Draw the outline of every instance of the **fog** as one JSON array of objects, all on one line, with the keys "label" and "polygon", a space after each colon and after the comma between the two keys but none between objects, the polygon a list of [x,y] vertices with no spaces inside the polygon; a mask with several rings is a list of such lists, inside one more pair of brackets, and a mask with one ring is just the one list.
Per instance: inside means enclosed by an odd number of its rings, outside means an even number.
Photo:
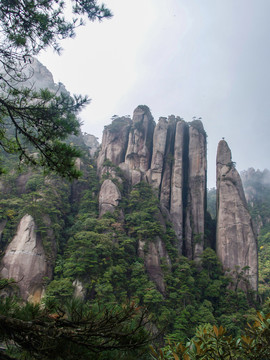
[{"label": "fog", "polygon": [[85,27],[78,30],[76,39],[64,40],[62,44],[64,50],[61,56],[49,51],[40,55],[39,59],[53,74],[55,82],[62,82],[71,93],[88,94],[93,101],[80,115],[84,123],[83,130],[101,138],[103,127],[110,122],[113,115],[131,115],[136,106],[142,104],[148,105],[156,121],[160,116],[177,115],[190,122],[193,116],[201,117],[208,136],[208,188],[215,186],[215,158],[218,141],[224,136],[232,151],[233,158],[239,171],[251,167],[263,169],[270,167],[269,116],[270,112],[269,89],[270,71],[269,26],[270,0],[264,0],[140,0],[107,0],[106,4],[114,14],[114,18],[98,23],[88,23]]}]

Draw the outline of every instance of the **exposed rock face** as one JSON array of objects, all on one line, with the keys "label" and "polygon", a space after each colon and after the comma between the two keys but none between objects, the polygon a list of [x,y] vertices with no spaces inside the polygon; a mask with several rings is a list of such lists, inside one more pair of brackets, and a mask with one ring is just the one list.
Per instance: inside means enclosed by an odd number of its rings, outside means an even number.
[{"label": "exposed rock face", "polygon": [[[143,180],[147,181],[153,186],[160,201],[161,207],[168,218],[172,221],[176,234],[179,253],[183,253],[191,259],[197,259],[203,250],[206,179],[206,136],[202,124],[198,119],[189,124],[172,114],[168,119],[161,117],[156,127],[149,109],[145,106],[139,106],[135,109],[131,125],[130,119],[120,118],[114,120],[111,124],[104,129],[102,146],[98,159],[99,176],[109,172],[110,164],[103,161],[107,160],[120,167],[128,181],[133,186]],[[109,207],[112,210],[116,205]],[[120,126],[119,130],[114,130]]]},{"label": "exposed rock face", "polygon": [[187,205],[186,232],[185,231],[186,245],[186,253],[188,257],[197,260],[202,252],[204,247],[204,222],[206,189],[206,173],[207,169],[206,154],[206,135],[202,124],[200,120],[195,120],[190,124],[189,131],[189,141],[188,160],[189,167],[187,185],[188,190]]},{"label": "exposed rock face", "polygon": [[100,216],[104,215],[105,212],[110,211],[108,212],[113,212],[121,199],[121,194],[118,188],[113,182],[112,180],[108,179],[106,179],[103,183],[100,190],[99,197],[99,212]]},{"label": "exposed rock face", "polygon": [[37,90],[44,88],[46,88],[54,92],[62,92],[68,94],[68,92],[65,87],[62,83],[55,84],[54,81],[52,74],[48,69],[35,58],[31,58],[31,60],[29,64],[25,69],[25,74],[29,79],[24,84],[32,86]]},{"label": "exposed rock face", "polygon": [[154,131],[153,140],[153,152],[151,164],[151,168],[149,174],[149,181],[153,187],[159,191],[162,175],[163,169],[166,144],[168,124],[167,118],[161,117]]},{"label": "exposed rock face", "polygon": [[84,299],[86,292],[84,288],[82,282],[77,279],[73,281],[74,290],[74,294],[73,295],[75,298]]},{"label": "exposed rock face", "polygon": [[[245,272],[248,279],[253,290],[257,290],[258,282],[258,265],[257,242],[250,215],[248,211],[242,184],[241,179],[232,161],[231,152],[225,140],[223,140],[219,142],[217,154],[217,245],[217,254],[221,261],[225,269],[241,271],[245,267],[250,267]],[[246,290],[246,284],[242,281],[239,285],[242,289]]]},{"label": "exposed rock face", "polygon": [[160,195],[160,201],[163,208],[166,208],[169,212],[170,208],[171,185],[171,177],[173,160],[174,152],[175,132],[176,126],[176,120],[174,116],[170,116],[168,122],[168,127],[166,143],[165,154],[161,186]]},{"label": "exposed rock face", "polygon": [[81,135],[85,144],[89,149],[89,153],[91,157],[95,157],[94,156],[97,151],[99,147],[99,143],[97,137],[94,137],[96,136],[89,134],[85,133]]},{"label": "exposed rock face", "polygon": [[159,291],[163,294],[165,294],[165,287],[163,273],[161,267],[161,258],[165,258],[169,264],[168,255],[164,245],[160,238],[157,238],[155,242],[149,242],[147,253],[144,249],[145,245],[145,241],[139,241],[139,245],[138,252],[140,257],[144,258],[145,267],[150,279],[155,283]]},{"label": "exposed rock face", "polygon": [[188,127],[184,121],[179,121],[176,125],[175,137],[174,146],[174,159],[172,168],[171,187],[170,209],[171,219],[174,225],[174,229],[176,233],[177,239],[179,240],[178,247],[180,253],[182,253],[183,239],[183,225],[184,221],[183,214],[184,210],[183,201],[184,173],[184,161],[185,143],[186,131]]},{"label": "exposed rock face", "polygon": [[118,118],[113,121],[111,125],[105,127],[103,134],[101,149],[98,157],[97,164],[99,171],[105,160],[111,161],[114,165],[118,165],[124,161],[127,147],[129,132],[131,125],[131,119],[123,117],[122,118]]},{"label": "exposed rock face", "polygon": [[137,169],[145,173],[149,168],[151,163],[152,149],[153,139],[153,135],[155,124],[152,116],[149,110],[146,106],[138,106],[135,110],[133,116],[133,120],[132,127],[129,133],[128,145],[125,158],[125,162],[131,170]]},{"label": "exposed rock face", "polygon": [[25,193],[26,189],[26,186],[27,182],[31,176],[32,175],[31,171],[29,171],[25,174],[20,174],[16,180],[16,189],[19,194]]},{"label": "exposed rock face", "polygon": [[8,278],[14,278],[18,283],[21,295],[24,300],[31,300],[35,302],[39,302],[43,292],[43,278],[48,275],[48,268],[44,251],[41,240],[37,234],[34,219],[29,215],[25,215],[21,220],[18,226],[16,235],[7,248],[1,263],[1,276]]}]

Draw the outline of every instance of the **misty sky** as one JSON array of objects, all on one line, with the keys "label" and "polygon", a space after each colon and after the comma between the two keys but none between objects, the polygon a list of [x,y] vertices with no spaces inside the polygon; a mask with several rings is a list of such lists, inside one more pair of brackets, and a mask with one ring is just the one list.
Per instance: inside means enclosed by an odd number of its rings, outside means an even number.
[{"label": "misty sky", "polygon": [[40,55],[39,59],[53,74],[55,82],[62,82],[72,94],[88,94],[93,102],[79,115],[84,122],[83,131],[96,135],[100,141],[103,127],[109,123],[113,115],[131,115],[137,105],[148,105],[156,121],[160,116],[177,115],[190,122],[193,116],[201,117],[208,136],[208,187],[215,187],[215,160],[218,141],[224,136],[231,149],[238,171],[252,167],[261,169],[270,168],[269,118],[270,114],[270,19],[270,0],[106,0],[105,2],[114,14],[114,18],[98,23],[88,23],[85,27],[78,30],[76,38],[61,42],[64,50],[61,56],[49,51]]}]

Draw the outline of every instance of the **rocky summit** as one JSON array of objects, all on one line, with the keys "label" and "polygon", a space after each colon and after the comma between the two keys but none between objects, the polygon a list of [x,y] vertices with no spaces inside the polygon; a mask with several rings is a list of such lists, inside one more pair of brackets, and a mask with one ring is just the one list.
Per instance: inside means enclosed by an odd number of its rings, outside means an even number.
[{"label": "rocky summit", "polygon": [[[108,167],[108,161],[122,169],[131,187],[144,180],[152,185],[159,199],[161,212],[163,216],[171,221],[177,238],[177,248],[179,253],[197,261],[205,248],[206,186],[207,163],[206,158],[206,135],[201,121],[197,120],[187,123],[179,117],[171,116],[167,118],[161,117],[156,125],[147,106],[139,106],[135,109],[132,121],[128,118],[118,118],[105,128],[100,152],[97,161],[100,175],[109,170],[115,178],[114,167]],[[216,245],[217,253],[225,269],[235,276],[240,278],[238,286],[246,290],[250,286],[253,290],[257,289],[258,266],[257,243],[246,201],[240,177],[231,158],[231,152],[226,142],[222,140],[218,145],[217,160],[217,232]],[[100,193],[100,209],[102,216],[104,206],[103,197],[107,197],[108,210],[113,211],[119,198],[119,194],[116,190],[116,185],[111,184],[111,191],[107,191],[108,185],[106,179],[103,193],[103,184]],[[152,261],[157,263],[158,249],[153,249],[152,254],[147,256],[156,258]],[[243,271],[249,282],[243,281]],[[152,262],[148,259],[147,263]]]},{"label": "rocky summit", "polygon": [[[206,203],[206,136],[201,120],[196,120],[188,124],[179,117],[171,116],[167,118],[161,117],[156,125],[147,106],[138,106],[134,112],[132,121],[128,118],[116,118],[104,131],[101,148],[97,161],[99,174],[104,174],[104,164],[107,172],[108,161],[122,169],[131,187],[143,180],[151,184],[160,200],[160,204],[162,211],[172,223],[177,237],[177,246],[179,253],[186,255],[191,259],[198,259],[204,248],[204,222]],[[112,190],[110,203],[116,202],[118,196],[116,192]],[[103,198],[102,188],[100,198]],[[100,204],[100,209],[104,205]]]}]

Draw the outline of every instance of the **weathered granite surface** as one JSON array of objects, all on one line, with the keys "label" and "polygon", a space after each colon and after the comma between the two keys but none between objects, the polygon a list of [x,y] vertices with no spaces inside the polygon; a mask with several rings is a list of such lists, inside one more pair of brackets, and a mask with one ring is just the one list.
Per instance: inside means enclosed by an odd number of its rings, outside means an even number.
[{"label": "weathered granite surface", "polygon": [[[219,142],[217,153],[217,245],[217,254],[221,261],[224,268],[236,273],[232,275],[237,278],[237,273],[240,273],[243,268],[245,268],[245,277],[249,280],[250,286],[253,290],[257,290],[258,284],[258,265],[257,242],[256,236],[254,231],[251,217],[248,210],[241,179],[236,169],[231,157],[231,151],[224,139]],[[239,286],[246,291],[248,284],[244,281],[240,281]]]},{"label": "weathered granite surface", "polygon": [[18,226],[16,235],[6,249],[5,254],[1,262],[1,276],[8,278],[13,278],[17,283],[20,290],[20,294],[24,300],[30,300],[34,302],[39,302],[42,296],[44,290],[43,285],[43,278],[48,275],[48,267],[46,258],[40,237],[38,236],[36,226],[33,217],[30,215],[26,214],[21,220]]}]

